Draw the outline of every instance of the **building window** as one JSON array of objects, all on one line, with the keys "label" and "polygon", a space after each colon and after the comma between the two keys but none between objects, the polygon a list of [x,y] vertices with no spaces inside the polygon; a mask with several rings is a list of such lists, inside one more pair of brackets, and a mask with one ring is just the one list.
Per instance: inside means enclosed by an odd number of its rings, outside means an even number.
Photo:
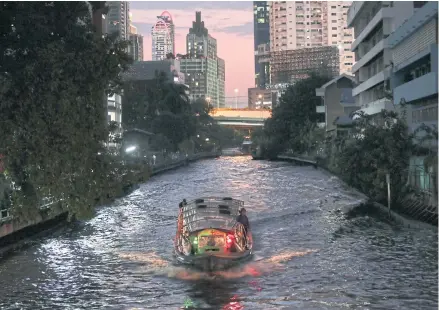
[{"label": "building window", "polygon": [[337,34],[333,34],[332,37],[337,37]]},{"label": "building window", "polygon": [[337,27],[332,27],[332,30],[337,30]]}]

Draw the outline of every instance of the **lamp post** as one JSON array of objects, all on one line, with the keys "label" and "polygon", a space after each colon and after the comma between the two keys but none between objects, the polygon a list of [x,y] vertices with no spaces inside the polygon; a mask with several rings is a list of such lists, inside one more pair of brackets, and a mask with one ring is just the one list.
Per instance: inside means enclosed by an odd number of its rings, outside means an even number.
[{"label": "lamp post", "polygon": [[236,109],[238,109],[238,94],[239,90],[237,88],[233,91],[235,91],[235,99]]}]

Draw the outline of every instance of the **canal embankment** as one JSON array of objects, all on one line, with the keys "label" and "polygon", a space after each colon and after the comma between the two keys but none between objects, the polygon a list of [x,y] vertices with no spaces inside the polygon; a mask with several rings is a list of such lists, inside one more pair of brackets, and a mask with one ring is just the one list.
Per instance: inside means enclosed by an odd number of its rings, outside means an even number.
[{"label": "canal embankment", "polygon": [[[0,254],[3,254],[26,243],[27,239],[44,233],[49,230],[56,228],[65,223],[68,219],[68,213],[62,206],[60,202],[51,202],[51,203],[41,206],[38,211],[36,216],[30,219],[26,218],[12,216],[7,209],[0,210]],[[153,176],[182,167],[199,160],[219,157],[222,153],[218,151],[212,152],[203,152],[185,156],[180,156],[167,159],[166,161],[154,163],[150,166],[149,176]],[[140,184],[123,184],[121,192],[113,197],[102,199],[107,203],[118,198],[121,198],[127,195],[137,188]],[[139,174],[144,174],[144,171],[139,171]]]},{"label": "canal embankment", "polygon": [[333,171],[321,161],[315,159],[289,155],[287,154],[282,154],[277,156],[276,160],[288,162],[302,166],[311,166],[317,169],[321,169],[327,173],[337,177],[353,192],[363,198],[362,206],[356,205],[350,205],[343,210],[344,213],[352,212],[355,208],[362,207],[370,208],[374,209],[373,212],[378,212],[382,215],[388,217],[397,223],[405,226],[409,228],[425,228],[437,230],[437,216],[431,208],[420,200],[416,200],[413,195],[409,195],[403,199],[399,203],[414,204],[409,206],[412,209],[417,208],[416,214],[423,215],[428,215],[420,218],[412,218],[405,214],[400,209],[406,210],[408,207],[395,206],[393,209],[391,205],[385,205],[372,199],[357,189],[347,184]]}]

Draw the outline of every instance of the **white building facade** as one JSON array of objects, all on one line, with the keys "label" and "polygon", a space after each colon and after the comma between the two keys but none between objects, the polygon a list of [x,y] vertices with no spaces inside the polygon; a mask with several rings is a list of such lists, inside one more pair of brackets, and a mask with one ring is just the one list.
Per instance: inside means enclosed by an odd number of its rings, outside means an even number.
[{"label": "white building facade", "polygon": [[152,38],[152,60],[157,61],[166,59],[166,56],[171,53],[175,55],[175,35],[174,24],[171,15],[166,11],[159,16],[157,18],[156,24],[152,28],[151,32]]},{"label": "white building facade", "polygon": [[356,104],[361,106],[361,110],[370,115],[378,114],[382,109],[390,110],[394,110],[394,106],[393,101],[386,96],[391,90],[390,79],[393,73],[393,52],[389,45],[389,37],[392,33],[415,13],[426,1],[374,1],[370,2],[364,1],[354,1],[348,12],[348,27],[353,28],[355,35],[355,39],[352,45],[352,50],[355,54],[355,58],[356,62],[352,68],[352,73],[355,77],[358,86],[353,89],[353,94]]},{"label": "white building facade", "polygon": [[274,52],[279,51],[292,50],[304,48],[327,46],[336,46],[339,48],[340,61],[340,73],[350,73],[354,60],[354,56],[351,50],[351,46],[353,39],[353,30],[347,28],[347,13],[352,1],[272,1],[269,8],[270,36],[270,51]]},{"label": "white building facade", "polygon": [[108,111],[108,122],[117,122],[120,126],[122,122],[122,101],[121,96],[117,94],[113,94],[112,96],[108,96],[107,103],[108,103],[107,107]]},{"label": "white building facade", "polygon": [[429,1],[418,7],[412,16],[396,29],[388,38],[388,45],[392,52],[391,81],[391,86],[393,90],[393,98],[395,106],[399,107],[401,103],[406,103],[407,115],[407,121],[412,132],[422,124],[438,126],[438,10],[438,2],[433,1]]}]

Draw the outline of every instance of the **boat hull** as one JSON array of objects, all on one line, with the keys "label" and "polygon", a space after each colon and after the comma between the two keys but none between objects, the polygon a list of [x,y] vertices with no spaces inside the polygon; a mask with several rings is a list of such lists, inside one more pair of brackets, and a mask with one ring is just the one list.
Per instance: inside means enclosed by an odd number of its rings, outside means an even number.
[{"label": "boat hull", "polygon": [[181,253],[176,249],[175,252],[176,258],[178,262],[196,269],[208,272],[218,271],[225,270],[244,262],[250,259],[252,255],[252,249],[240,253],[228,255],[214,254],[210,254],[192,255],[188,256]]}]

